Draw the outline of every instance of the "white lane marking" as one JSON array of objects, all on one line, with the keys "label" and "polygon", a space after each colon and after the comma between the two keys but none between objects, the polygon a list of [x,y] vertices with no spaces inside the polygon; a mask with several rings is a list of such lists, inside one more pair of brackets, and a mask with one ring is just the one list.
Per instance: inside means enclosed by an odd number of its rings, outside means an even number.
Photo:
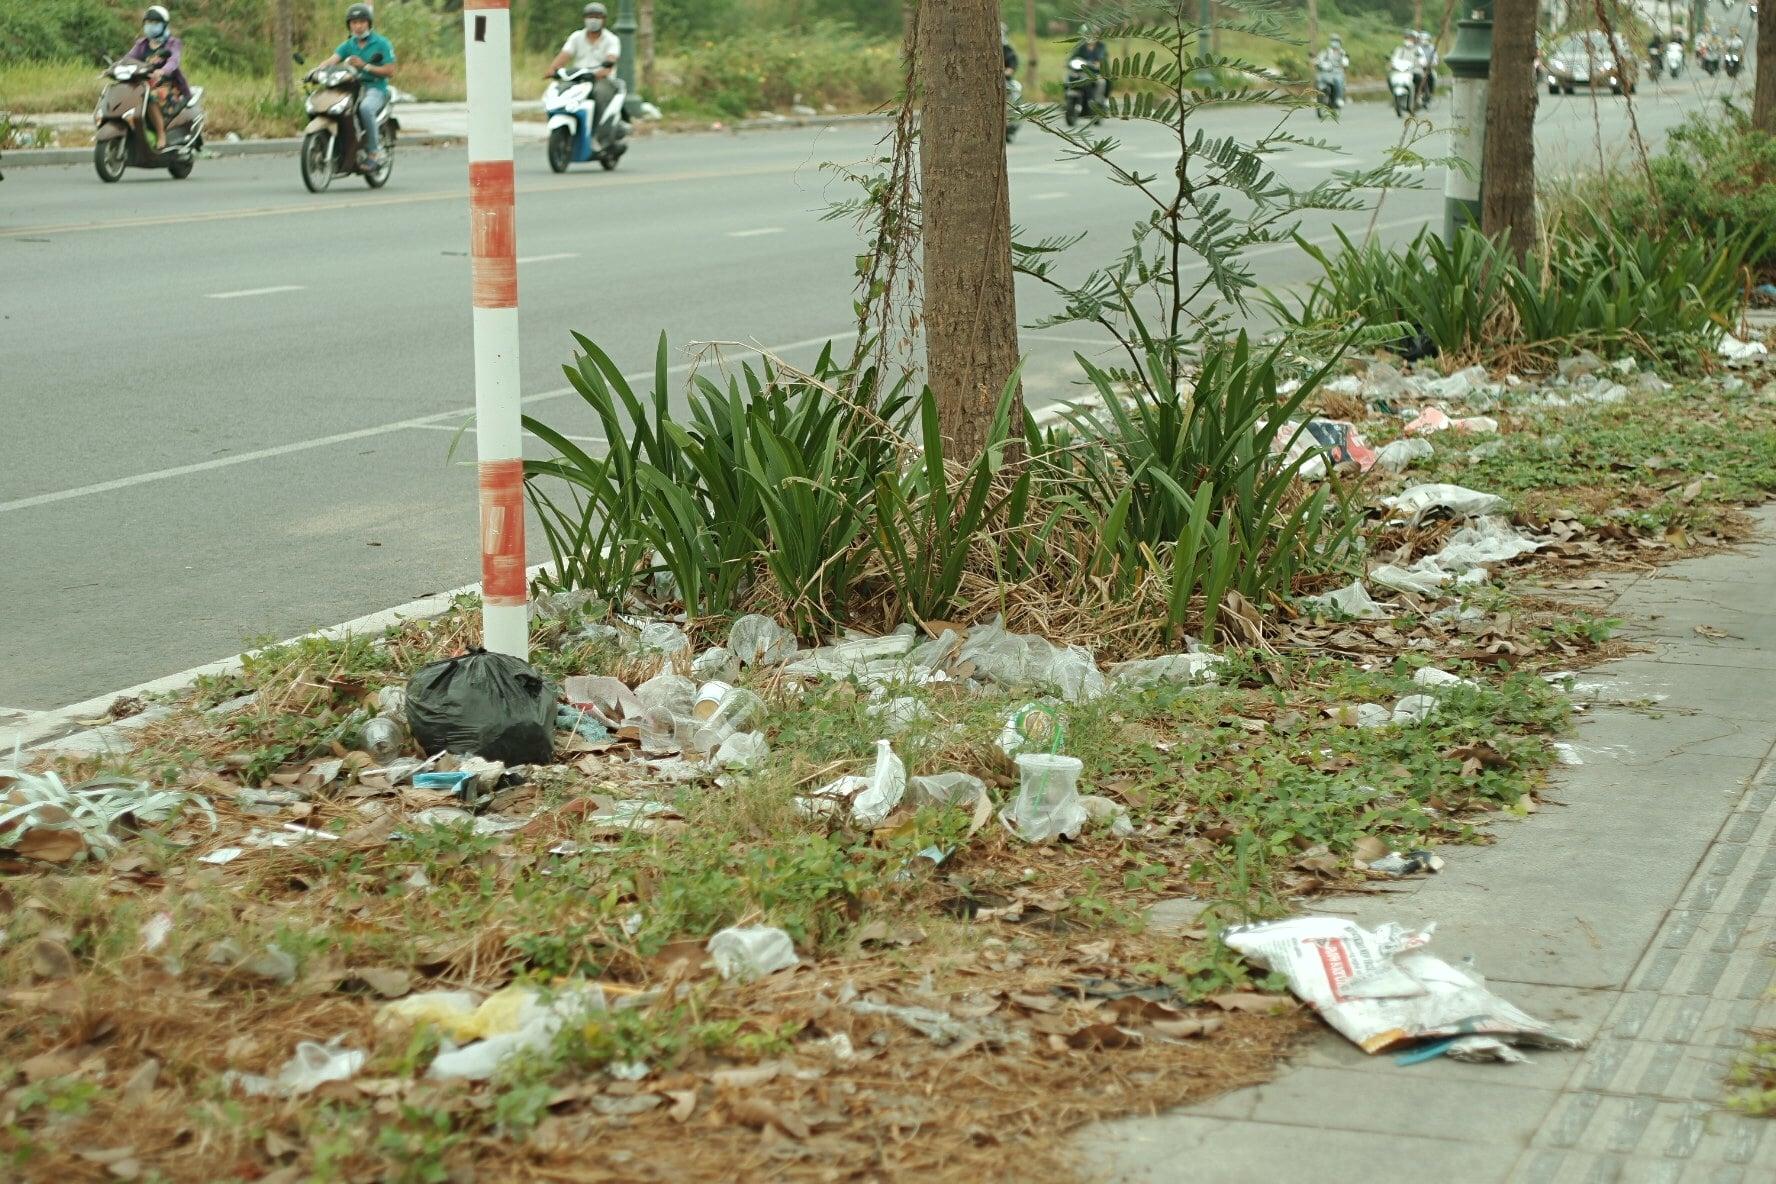
[{"label": "white lane marking", "polygon": [[778,234],[785,232],[783,227],[766,227],[727,233],[729,237],[744,238]]},{"label": "white lane marking", "polygon": [[[237,455],[163,469],[0,503],[1,514],[226,468],[451,420],[460,420],[473,414],[473,408],[460,408],[301,441],[297,441]],[[852,339],[858,334],[854,328],[822,336],[768,347],[766,352],[779,354],[811,346]],[[572,394],[571,386],[524,396],[521,402],[527,405]],[[682,373],[708,361],[680,363],[668,368],[668,374]],[[643,381],[652,377],[651,369],[624,376],[629,381]]]},{"label": "white lane marking", "polygon": [[1359,168],[1361,162],[1345,157],[1334,157],[1294,162],[1295,167],[1307,169]]},{"label": "white lane marking", "polygon": [[1007,168],[1008,174],[1017,175],[1036,175],[1053,177],[1062,176],[1082,176],[1087,175],[1087,170],[1081,167],[1057,166],[1038,167],[1033,165]]},{"label": "white lane marking", "polygon": [[1065,192],[1055,191],[1032,195],[1028,200],[1041,201],[1064,199],[1070,195]]},{"label": "white lane marking", "polygon": [[207,294],[207,298],[213,299],[224,300],[304,290],[303,286],[297,285],[282,285],[269,287],[219,293]]},{"label": "white lane marking", "polygon": [[520,257],[516,259],[516,264],[524,264],[579,258],[578,253],[555,253],[534,256]]}]

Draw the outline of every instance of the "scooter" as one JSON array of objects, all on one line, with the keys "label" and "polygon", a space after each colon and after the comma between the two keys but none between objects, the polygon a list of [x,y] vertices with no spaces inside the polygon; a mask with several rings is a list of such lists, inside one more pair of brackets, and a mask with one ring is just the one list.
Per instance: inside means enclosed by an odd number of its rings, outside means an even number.
[{"label": "scooter", "polygon": [[1073,127],[1083,120],[1095,126],[1103,119],[1102,80],[1094,63],[1083,57],[1077,57],[1069,60],[1065,82],[1065,97],[1064,116],[1067,127]]},{"label": "scooter", "polygon": [[594,87],[597,80],[593,69],[588,67],[568,67],[556,72],[543,98],[543,105],[549,118],[548,161],[553,172],[564,173],[572,163],[597,160],[606,171],[613,170],[628,149],[629,126],[625,112],[626,89],[620,77],[613,71],[608,78],[615,91],[595,119]]},{"label": "scooter", "polygon": [[1665,52],[1665,66],[1666,72],[1674,81],[1681,75],[1684,64],[1684,56],[1681,44],[1673,40],[1667,46]]},{"label": "scooter", "polygon": [[364,84],[356,70],[342,64],[312,71],[306,80],[312,87],[304,105],[311,118],[305,129],[299,157],[301,176],[309,192],[324,192],[338,174],[361,174],[370,188],[381,189],[392,175],[394,151],[399,131],[399,120],[391,113],[395,100],[392,93],[377,116],[382,153],[381,164],[371,165],[365,151],[357,114]]},{"label": "scooter", "polygon": [[1716,51],[1711,48],[1704,48],[1699,55],[1700,63],[1707,74],[1711,76],[1717,75],[1720,69],[1720,59]]},{"label": "scooter", "polygon": [[1726,52],[1723,60],[1725,73],[1728,78],[1736,78],[1742,70],[1742,51],[1729,48]]},{"label": "scooter", "polygon": [[1648,66],[1649,76],[1655,80],[1659,78],[1663,72],[1665,57],[1662,50],[1649,48],[1648,57]]},{"label": "scooter", "polygon": [[203,129],[208,115],[201,102],[205,88],[193,86],[190,98],[182,101],[175,96],[162,108],[166,143],[153,145],[146,112],[151,93],[149,64],[127,57],[107,65],[104,76],[110,79],[95,110],[94,166],[102,182],[113,183],[121,179],[127,167],[166,169],[176,180],[188,177],[203,146]]},{"label": "scooter", "polygon": [[1021,82],[1014,76],[1008,75],[1006,79],[1006,92],[1007,114],[1005,139],[1007,144],[1012,143],[1023,122],[1018,116],[1023,90]]},{"label": "scooter", "polygon": [[1403,55],[1396,54],[1389,61],[1388,83],[1396,115],[1403,118],[1416,110],[1416,91],[1414,77],[1416,62]]},{"label": "scooter", "polygon": [[1323,119],[1329,115],[1335,115],[1342,106],[1342,101],[1339,97],[1339,77],[1334,73],[1317,70],[1315,79],[1316,91],[1316,118]]}]

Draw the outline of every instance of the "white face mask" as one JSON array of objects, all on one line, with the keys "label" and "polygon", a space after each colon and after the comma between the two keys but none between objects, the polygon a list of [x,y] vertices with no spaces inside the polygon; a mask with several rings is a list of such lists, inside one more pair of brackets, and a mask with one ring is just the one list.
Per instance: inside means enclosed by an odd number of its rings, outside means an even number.
[{"label": "white face mask", "polygon": [[595,34],[602,32],[604,25],[604,20],[600,18],[589,18],[585,20],[585,27],[587,32]]},{"label": "white face mask", "polygon": [[149,21],[144,24],[143,29],[145,35],[151,39],[159,39],[165,35],[167,26],[163,23],[156,21]]}]

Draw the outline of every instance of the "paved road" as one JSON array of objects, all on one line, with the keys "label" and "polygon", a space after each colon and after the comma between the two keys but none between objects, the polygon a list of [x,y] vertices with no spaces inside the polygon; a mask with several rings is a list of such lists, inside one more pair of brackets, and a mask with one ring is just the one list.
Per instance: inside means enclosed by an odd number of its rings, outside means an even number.
[{"label": "paved road", "polygon": [[[236,652],[247,638],[292,635],[476,578],[472,448],[447,456],[473,402],[467,286],[465,171],[460,151],[404,152],[389,189],[305,193],[291,157],[204,161],[186,182],[147,172],[102,186],[88,167],[12,169],[0,191],[0,397],[7,418],[0,449],[0,706],[46,709]],[[591,420],[561,389],[575,329],[602,343],[625,368],[645,369],[662,328],[676,344],[713,339],[760,344],[806,360],[825,338],[848,340],[854,232],[818,216],[844,190],[819,165],[871,156],[879,130],[855,126],[815,131],[660,137],[639,142],[617,173],[549,174],[538,147],[520,159],[519,214],[523,386],[531,408],[571,432],[591,433]],[[1029,236],[1083,229],[1102,256],[1120,248],[1137,207],[1130,196],[1030,133],[1011,149],[1014,217]],[[1544,100],[1539,149],[1548,165],[1619,155],[1625,126],[1619,101]],[[1400,127],[1380,105],[1356,104],[1340,123],[1306,126],[1343,144],[1349,156],[1300,149],[1275,158],[1284,179],[1308,184],[1349,163],[1375,164]],[[1028,335],[1030,401],[1040,405],[1068,394],[1070,352],[1098,339],[1079,330]],[[1376,220],[1390,240],[1442,218],[1440,171],[1425,192],[1392,193]],[[1643,93],[1636,106],[1642,132],[1656,138],[1704,94],[1688,80]],[[1264,283],[1289,285],[1310,273],[1294,248],[1268,248],[1255,260]],[[1157,172],[1175,155],[1144,127],[1128,134],[1126,152]],[[1217,128],[1254,135],[1260,119],[1238,111],[1216,119]],[[1053,307],[1044,292],[1021,288],[1021,313],[1030,318]],[[1329,240],[1330,220],[1306,221],[1304,234]]]}]

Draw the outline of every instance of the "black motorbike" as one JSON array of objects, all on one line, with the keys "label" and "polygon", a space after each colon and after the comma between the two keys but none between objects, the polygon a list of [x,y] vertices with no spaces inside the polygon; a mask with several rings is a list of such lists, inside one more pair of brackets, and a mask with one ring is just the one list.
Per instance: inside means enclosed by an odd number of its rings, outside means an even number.
[{"label": "black motorbike", "polygon": [[1075,57],[1069,61],[1065,81],[1064,119],[1068,127],[1073,127],[1083,121],[1096,125],[1105,115],[1105,82],[1095,63],[1084,57]]}]

